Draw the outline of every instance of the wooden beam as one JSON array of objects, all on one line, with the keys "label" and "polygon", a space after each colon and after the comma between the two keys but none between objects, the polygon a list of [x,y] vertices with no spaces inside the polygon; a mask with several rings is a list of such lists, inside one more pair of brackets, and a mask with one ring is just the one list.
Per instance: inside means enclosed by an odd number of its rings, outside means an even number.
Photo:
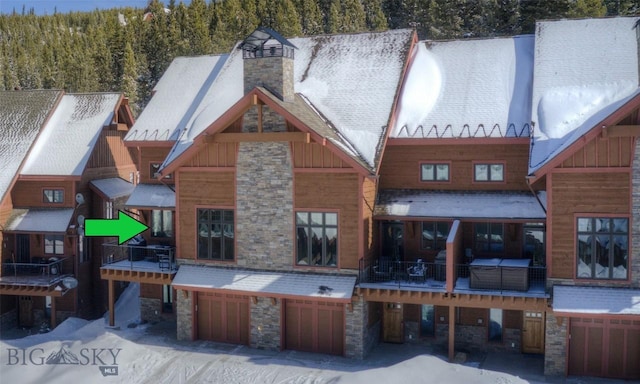
[{"label": "wooden beam", "polygon": [[603,137],[631,137],[640,136],[640,125],[614,125],[610,126],[603,126]]},{"label": "wooden beam", "polygon": [[56,305],[56,298],[55,296],[51,298],[51,315],[50,321],[51,325],[51,329],[53,329],[57,326]]},{"label": "wooden beam", "polygon": [[294,142],[311,143],[311,137],[310,133],[302,132],[264,132],[262,133],[220,133],[206,137],[205,141],[208,143],[227,143],[250,142]]},{"label": "wooden beam", "polygon": [[114,311],[115,307],[114,302],[115,301],[114,282],[113,280],[108,280],[108,298],[109,320],[109,326],[113,327],[115,324],[115,315]]},{"label": "wooden beam", "polygon": [[450,362],[453,362],[455,355],[455,306],[450,304],[449,309],[449,325],[448,348],[448,357]]}]

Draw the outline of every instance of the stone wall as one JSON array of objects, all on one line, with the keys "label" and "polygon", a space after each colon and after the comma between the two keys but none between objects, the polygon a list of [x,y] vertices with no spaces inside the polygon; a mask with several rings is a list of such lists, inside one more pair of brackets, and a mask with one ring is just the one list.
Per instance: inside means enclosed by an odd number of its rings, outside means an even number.
[{"label": "stone wall", "polygon": [[257,269],[292,270],[294,253],[293,212],[293,178],[289,143],[270,142],[268,143],[240,143],[237,164],[236,199],[237,203],[236,216],[236,259],[238,267],[249,267]]},{"label": "stone wall", "polygon": [[[263,132],[286,132],[287,128],[285,118],[271,109],[267,105],[262,105],[262,126]],[[258,112],[259,110],[257,106],[253,106],[245,112],[242,123],[242,132],[247,133],[254,133],[258,132]]]},{"label": "stone wall", "polygon": [[249,93],[254,87],[261,86],[266,88],[284,101],[292,101],[294,96],[294,89],[293,78],[294,64],[293,59],[285,57],[263,57],[265,58],[249,59],[243,60],[244,72],[244,88],[245,94]]},{"label": "stone wall", "polygon": [[193,336],[193,320],[192,305],[194,292],[190,292],[181,290],[176,290],[176,296],[175,296],[177,315],[177,340],[192,340]]},{"label": "stone wall", "polygon": [[544,374],[552,376],[565,375],[565,370],[567,355],[567,349],[566,342],[568,322],[568,318],[563,318],[560,326],[552,312],[546,312],[545,350]]},{"label": "stone wall", "polygon": [[368,321],[369,305],[362,297],[358,297],[352,300],[351,308],[345,308],[345,356],[350,358],[363,359],[378,341],[379,329],[379,324],[377,333],[373,330],[367,328]]},{"label": "stone wall", "polygon": [[169,320],[175,320],[175,313],[164,313],[162,310],[162,299],[157,299],[140,297],[140,304],[141,320],[149,322],[157,322]]},{"label": "stone wall", "polygon": [[251,302],[250,307],[250,319],[251,323],[250,330],[250,346],[253,348],[277,351],[281,349],[281,324],[282,300],[278,299],[273,304],[270,298],[258,297],[256,303]]}]

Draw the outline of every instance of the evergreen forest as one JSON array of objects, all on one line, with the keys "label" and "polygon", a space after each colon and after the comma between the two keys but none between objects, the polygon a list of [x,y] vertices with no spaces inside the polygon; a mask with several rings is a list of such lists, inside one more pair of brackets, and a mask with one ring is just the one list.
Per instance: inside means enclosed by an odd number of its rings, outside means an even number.
[{"label": "evergreen forest", "polygon": [[240,40],[258,26],[270,27],[287,37],[383,30],[401,28],[415,28],[419,38],[431,40],[504,36],[533,33],[536,20],[550,19],[640,15],[640,0],[209,0],[193,0],[188,4],[171,0],[167,4],[152,0],[146,9],[123,8],[38,16],[31,9],[0,15],[0,90],[31,89],[62,89],[72,93],[113,91],[124,92],[129,99],[134,113],[138,113],[148,100],[152,89],[174,57],[226,53]]}]

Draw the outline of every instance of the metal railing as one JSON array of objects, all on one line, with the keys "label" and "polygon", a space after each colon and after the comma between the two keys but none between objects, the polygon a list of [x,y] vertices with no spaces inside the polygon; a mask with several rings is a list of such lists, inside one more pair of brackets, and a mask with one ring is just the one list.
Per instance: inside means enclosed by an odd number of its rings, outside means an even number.
[{"label": "metal railing", "polygon": [[501,291],[500,293],[507,291],[516,291],[534,293],[546,293],[546,267],[542,266],[517,267],[493,266],[475,266],[468,264],[457,264],[455,267],[455,289],[462,290]]},{"label": "metal railing", "polygon": [[60,277],[63,275],[63,263],[68,257],[37,258],[35,256],[30,263],[16,262],[4,262],[2,266],[2,276],[12,276],[16,277],[29,276],[29,277],[40,276],[52,279]]},{"label": "metal railing", "polygon": [[360,260],[359,267],[359,283],[381,283],[398,285],[398,287],[409,286],[414,287],[419,286],[440,288],[444,288],[446,277],[446,268],[445,264],[441,263],[426,262],[421,260],[411,261],[366,260]]},{"label": "metal railing", "polygon": [[132,270],[153,269],[158,268],[163,271],[174,271],[178,269],[175,260],[175,247],[160,245],[148,245],[144,246],[124,244],[120,245],[114,242],[112,243],[103,243],[102,267],[109,266],[127,267]]}]

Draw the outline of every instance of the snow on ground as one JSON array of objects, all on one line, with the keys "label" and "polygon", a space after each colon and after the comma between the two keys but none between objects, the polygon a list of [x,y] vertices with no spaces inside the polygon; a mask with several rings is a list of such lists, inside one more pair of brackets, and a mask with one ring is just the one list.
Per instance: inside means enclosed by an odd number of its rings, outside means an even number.
[{"label": "snow on ground", "polygon": [[[140,315],[138,303],[139,285],[131,284],[125,291],[116,305],[116,328],[105,327],[106,318],[90,321],[70,317],[50,333],[28,336],[21,339],[0,341],[0,378],[3,383],[198,383],[374,383],[493,383],[514,384],[527,382],[515,376],[457,364],[449,364],[437,356],[419,355],[402,361],[394,354],[360,361],[338,357],[292,351],[275,352],[255,350],[245,347],[201,341],[191,342],[175,341],[174,328],[159,329],[139,322]],[[46,364],[48,358],[58,364]],[[129,324],[138,324],[130,329]]]}]

